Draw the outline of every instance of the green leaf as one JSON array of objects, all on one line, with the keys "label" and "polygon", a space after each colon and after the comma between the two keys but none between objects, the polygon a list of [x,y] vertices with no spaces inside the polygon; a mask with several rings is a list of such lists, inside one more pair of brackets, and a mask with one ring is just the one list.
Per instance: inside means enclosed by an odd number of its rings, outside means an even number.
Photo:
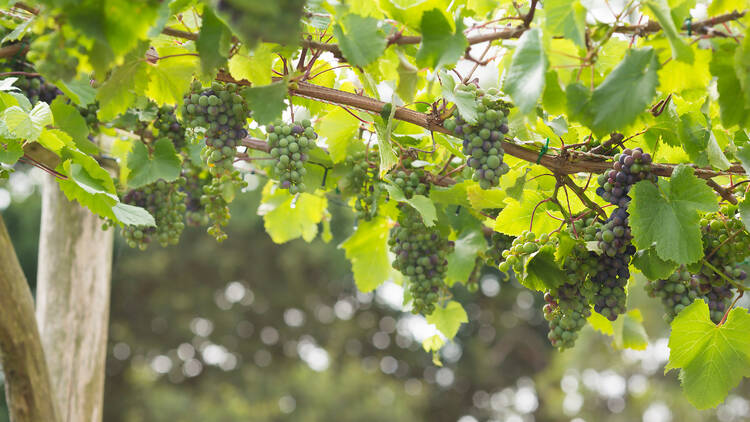
[{"label": "green leaf", "polygon": [[95,159],[79,151],[63,147],[62,155],[65,161],[56,169],[69,177],[64,180],[58,179],[59,186],[68,199],[77,201],[97,215],[107,218],[116,219],[112,207],[119,202],[113,180],[107,171],[101,167]]},{"label": "green leaf", "polygon": [[327,198],[307,193],[301,193],[296,196],[291,194],[285,189],[278,188],[272,181],[263,188],[262,201],[257,214],[263,216],[264,226],[271,239],[276,243],[283,243],[301,237],[307,242],[311,242],[316,236],[318,232],[318,225],[323,219],[327,206]]},{"label": "green leaf", "polygon": [[588,108],[592,116],[592,128],[597,134],[602,135],[623,128],[634,121],[636,117],[646,109],[656,94],[656,87],[658,83],[658,70],[659,66],[658,57],[651,48],[631,49],[626,52],[625,57],[593,92],[590,104]]},{"label": "green leaf", "polygon": [[644,250],[639,250],[634,257],[632,263],[648,280],[654,280],[665,279],[672,275],[678,266],[677,263],[670,261],[661,259],[654,248],[649,248]]},{"label": "green leaf", "polygon": [[85,106],[94,102],[97,90],[91,86],[90,79],[87,77],[64,82],[58,86],[74,103],[75,103],[81,106]]},{"label": "green leaf", "polygon": [[518,278],[520,283],[527,288],[538,291],[545,291],[556,288],[565,283],[567,279],[566,274],[563,272],[555,261],[555,255],[552,249],[544,248],[536,252],[525,258],[524,269]]},{"label": "green leaf", "polygon": [[440,71],[441,79],[441,91],[443,96],[446,100],[454,103],[461,117],[468,122],[472,124],[476,122],[477,114],[477,103],[475,99],[476,96],[474,92],[456,89],[456,83],[452,75],[444,71]]},{"label": "green leaf", "polygon": [[390,262],[388,256],[388,244],[389,229],[387,219],[378,217],[370,221],[360,221],[356,231],[338,247],[344,249],[346,258],[351,262],[354,279],[358,289],[363,292],[370,292],[379,286],[388,279],[390,272]]},{"label": "green leaf", "polygon": [[287,95],[287,82],[283,80],[263,86],[247,88],[242,92],[247,100],[252,113],[252,118],[260,124],[268,124],[277,119],[281,118],[283,110],[286,108],[285,99]]},{"label": "green leaf", "polygon": [[343,108],[337,107],[327,114],[320,122],[317,132],[320,137],[325,139],[328,146],[328,151],[334,164],[344,161],[347,155],[348,147],[358,140],[357,136],[360,122],[345,110]]},{"label": "green leaf", "polygon": [[478,253],[487,248],[487,243],[481,231],[481,227],[477,225],[461,232],[455,241],[454,250],[447,256],[448,265],[446,273],[446,282],[449,286],[457,282],[461,282],[466,283],[475,267]]},{"label": "green leaf", "polygon": [[693,63],[694,59],[694,55],[692,50],[688,44],[681,37],[671,15],[670,8],[666,0],[650,0],[645,2],[645,6],[649,9],[661,26],[664,34],[667,38],[670,44],[672,53],[672,58],[687,63]]},{"label": "green leaf", "polygon": [[130,205],[119,202],[111,208],[117,220],[126,225],[154,227],[156,226],[154,218],[148,211],[140,207]]},{"label": "green leaf", "polygon": [[718,102],[720,109],[721,120],[724,126],[728,128],[736,124],[747,125],[749,115],[748,110],[744,105],[743,89],[742,89],[734,67],[734,59],[736,48],[736,43],[732,40],[721,41],[716,43],[716,50],[713,54],[709,68],[712,75],[717,78],[716,87],[719,94]]},{"label": "green leaf", "polygon": [[746,173],[746,174],[750,175],[750,142],[737,149],[735,155],[740,161],[741,164]]},{"label": "green leaf", "polygon": [[450,23],[439,9],[432,9],[423,13],[421,18],[420,29],[422,36],[421,43],[416,55],[416,62],[419,67],[426,67],[435,68],[452,65],[463,55],[468,46],[468,42],[463,32],[464,26],[462,20],[458,17],[455,24],[455,33],[452,29]]},{"label": "green leaf", "polygon": [[617,320],[612,323],[613,327],[613,344],[615,348],[622,349],[645,350],[648,345],[648,336],[642,324],[643,319],[639,309],[633,309],[622,315],[618,316]]},{"label": "green leaf", "polygon": [[163,179],[168,182],[173,181],[180,175],[181,161],[171,141],[167,138],[161,138],[154,143],[153,148],[153,152],[151,155],[146,147],[141,141],[135,141],[133,148],[128,155],[127,163],[130,170],[127,182],[128,186],[132,188],[137,188],[154,182],[160,179]]},{"label": "green leaf", "polygon": [[552,36],[558,35],[570,40],[580,47],[585,48],[586,10],[578,0],[573,1],[567,0],[548,0],[543,4],[546,14],[545,27],[544,25],[545,32]]},{"label": "green leaf", "polygon": [[513,55],[511,64],[504,82],[504,91],[509,94],[522,114],[528,114],[533,110],[544,89],[546,78],[546,73],[549,63],[543,47],[541,30],[533,28],[524,32],[520,39]]},{"label": "green leaf", "polygon": [[712,190],[705,181],[695,176],[692,168],[684,165],[679,165],[674,171],[670,180],[659,179],[658,186],[649,181],[638,182],[631,191],[632,201],[629,208],[631,214],[630,221],[635,245],[640,249],[649,249],[653,244],[660,259],[673,261],[679,264],[690,264],[703,258],[703,252],[698,211],[718,211],[718,204]]},{"label": "green leaf", "polygon": [[90,142],[88,138],[89,134],[89,129],[85,120],[75,107],[66,103],[62,96],[58,96],[50,105],[56,127],[68,134],[72,139],[78,149],[88,154],[94,154],[98,153],[98,149],[94,143]]},{"label": "green leaf", "polygon": [[729,168],[731,164],[718,144],[717,140],[712,131],[709,135],[706,151],[709,163],[714,167],[721,170],[725,170]]},{"label": "green leaf", "polygon": [[750,107],[750,41],[747,39],[750,34],[750,30],[747,30],[744,37],[739,45],[737,46],[734,59],[734,69],[744,94],[744,104],[745,108]]},{"label": "green leaf", "polygon": [[146,91],[150,77],[147,63],[143,58],[146,48],[137,48],[134,52],[129,55],[124,63],[113,70],[111,75],[100,87],[96,97],[100,104],[98,115],[99,120],[106,121],[114,119],[117,115],[125,112],[134,102],[136,98],[136,93],[141,93]]},{"label": "green leaf", "polygon": [[413,208],[419,212],[425,226],[430,227],[434,226],[435,222],[437,219],[437,212],[433,202],[428,198],[422,195],[414,195],[409,199],[406,198],[401,189],[394,185],[389,184],[385,184],[385,188],[389,193],[391,199],[395,201],[408,203]]},{"label": "green leaf", "polygon": [[464,309],[460,303],[451,300],[443,306],[437,306],[432,314],[428,315],[426,318],[427,322],[434,325],[447,339],[452,339],[456,334],[462,323],[468,323],[468,317]]},{"label": "green leaf", "polygon": [[228,65],[228,69],[230,73],[235,79],[240,80],[244,79],[252,83],[254,86],[271,84],[272,80],[272,75],[270,71],[274,57],[272,47],[268,44],[259,44],[252,52],[251,56],[247,56],[243,54],[244,48],[240,49],[240,54],[236,54],[229,59]]},{"label": "green leaf", "polygon": [[541,203],[534,213],[535,206],[541,201],[545,199],[543,195],[536,191],[526,193],[523,201],[512,200],[506,201],[508,203],[498,215],[495,222],[494,230],[512,236],[518,236],[524,231],[529,229],[533,218],[533,230],[537,233],[547,233],[558,228],[559,222],[546,216],[547,209],[551,212],[556,209],[548,206],[549,203]]},{"label": "green leaf", "polygon": [[144,94],[159,105],[169,104],[172,105],[178,105],[182,103],[184,94],[188,92],[193,73],[197,70],[197,58],[193,56],[179,56],[160,60],[155,64],[148,66],[148,83]]},{"label": "green leaf", "polygon": [[202,23],[196,44],[196,48],[199,54],[203,73],[207,75],[211,75],[221,66],[227,61],[227,56],[231,41],[231,35],[228,29],[221,20],[218,19],[211,8],[205,6],[202,18]]},{"label": "green leaf", "polygon": [[28,114],[18,106],[13,106],[6,109],[3,114],[3,122],[10,134],[27,141],[35,141],[41,133],[43,128],[53,123],[52,114],[48,104],[41,101],[40,100]]},{"label": "green leaf", "polygon": [[746,196],[744,200],[740,202],[738,207],[741,219],[744,224],[747,231],[750,231],[750,196]]},{"label": "green leaf", "polygon": [[379,115],[375,117],[374,125],[378,134],[380,162],[380,178],[384,177],[387,172],[397,164],[398,158],[395,154],[391,142],[391,138],[393,130],[394,119],[393,119],[396,109],[390,103],[386,106],[390,105],[388,118],[386,119]]},{"label": "green leaf", "polygon": [[413,101],[418,85],[420,78],[419,79],[418,69],[409,62],[406,58],[399,54],[399,64],[397,70],[399,77],[398,85],[396,91],[398,95],[404,103],[409,103]]},{"label": "green leaf", "polygon": [[680,378],[683,390],[689,401],[698,409],[705,409],[715,407],[723,401],[731,389],[735,387],[742,379],[750,374],[750,338],[747,334],[750,330],[750,316],[745,308],[736,308],[730,311],[724,325],[717,326],[710,319],[708,305],[702,300],[696,300],[693,304],[684,309],[673,321],[671,325],[672,330],[669,341],[670,355],[665,371],[680,369]]},{"label": "green leaf", "polygon": [[59,155],[63,147],[75,148],[75,145],[71,137],[66,133],[58,129],[44,129],[37,140],[38,143],[47,149],[56,153]]},{"label": "green leaf", "polygon": [[363,67],[375,61],[385,50],[387,43],[384,33],[379,27],[379,21],[371,17],[364,17],[354,14],[347,14],[340,19],[339,23],[334,26],[333,30],[334,34],[339,42],[340,49],[344,57],[352,66]]},{"label": "green leaf", "polygon": [[222,7],[216,12],[224,19],[237,36],[247,45],[254,45],[259,40],[293,46],[299,42],[302,17],[305,0],[276,0],[272,1],[256,0],[221,0]]},{"label": "green leaf", "polygon": [[16,163],[24,154],[22,143],[14,140],[0,139],[0,163],[11,165]]},{"label": "green leaf", "polygon": [[608,319],[602,315],[592,309],[591,314],[587,319],[587,321],[591,327],[595,330],[600,332],[611,337],[614,333],[613,322]]}]

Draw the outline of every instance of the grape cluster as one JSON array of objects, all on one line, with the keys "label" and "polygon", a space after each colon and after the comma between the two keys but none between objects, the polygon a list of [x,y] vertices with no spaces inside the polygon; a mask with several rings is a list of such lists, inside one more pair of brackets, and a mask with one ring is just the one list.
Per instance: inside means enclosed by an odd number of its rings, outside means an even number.
[{"label": "grape cluster", "polygon": [[347,190],[354,193],[356,196],[354,206],[356,218],[368,221],[374,217],[377,213],[377,202],[382,189],[379,177],[379,166],[378,168],[379,155],[377,150],[371,150],[367,152],[361,151],[354,154],[346,158],[346,164],[353,168],[346,179],[347,183]]},{"label": "grape cluster", "polygon": [[630,277],[629,264],[632,256],[635,252],[635,248],[631,243],[631,236],[629,224],[629,215],[626,208],[616,208],[601,228],[596,234],[596,239],[602,252],[599,256],[599,267],[593,277],[596,285],[596,291],[593,299],[595,310],[611,321],[616,320],[617,316],[626,311],[626,297],[625,288]]},{"label": "grape cluster", "polygon": [[590,308],[590,302],[593,296],[595,287],[588,276],[598,265],[596,255],[586,249],[582,242],[578,242],[569,254],[564,263],[563,268],[567,276],[565,284],[545,294],[544,316],[549,325],[548,339],[553,346],[562,349],[573,347],[578,336],[578,332],[582,329],[591,313]]},{"label": "grape cluster", "polygon": [[209,225],[209,219],[201,199],[204,194],[204,186],[210,185],[212,179],[208,174],[199,167],[191,164],[186,165],[188,166],[183,167],[182,176],[186,180],[183,190],[186,195],[185,201],[186,207],[185,221],[187,225],[195,227]]},{"label": "grape cluster", "polygon": [[191,92],[185,98],[182,108],[182,114],[188,126],[194,128],[205,128],[205,147],[202,153],[212,175],[222,175],[232,173],[234,160],[236,153],[236,148],[248,132],[244,129],[248,112],[248,107],[239,92],[239,86],[231,83],[227,84],[213,83],[210,88],[203,88],[199,82],[195,81],[191,85]]},{"label": "grape cluster", "polygon": [[159,137],[165,137],[169,139],[178,151],[187,145],[186,134],[184,129],[178,120],[175,114],[175,108],[169,105],[165,105],[160,107],[157,113],[156,118],[152,124]]},{"label": "grape cluster", "polygon": [[485,253],[487,266],[499,266],[504,260],[502,252],[512,247],[513,237],[499,232],[492,232],[492,235],[487,236],[488,248]]},{"label": "grape cluster", "polygon": [[597,194],[605,200],[619,207],[626,207],[630,201],[630,197],[628,195],[632,185],[642,180],[650,180],[655,181],[656,177],[650,172],[652,159],[650,154],[646,153],[640,148],[631,149],[627,148],[621,154],[615,155],[615,160],[613,165],[613,169],[599,176],[598,183]]},{"label": "grape cluster", "polygon": [[76,108],[86,122],[87,125],[92,133],[99,133],[99,121],[97,116],[97,112],[99,108],[98,102],[93,102],[84,106],[76,105]]},{"label": "grape cluster", "polygon": [[477,117],[475,123],[470,123],[458,113],[454,118],[445,122],[446,129],[452,131],[454,135],[463,139],[463,154],[469,157],[466,164],[474,170],[473,179],[478,182],[482,189],[488,189],[499,185],[499,178],[510,170],[508,165],[503,162],[504,154],[502,143],[504,136],[508,131],[507,116],[509,112],[508,104],[496,98],[497,90],[491,89],[485,92],[474,85],[461,85],[458,89],[473,94],[476,102]]},{"label": "grape cluster", "polygon": [[569,232],[573,237],[577,237],[585,241],[596,241],[596,234],[601,230],[603,223],[595,217],[581,217],[583,218],[576,219],[573,224],[576,229],[574,231],[572,226],[569,226]]},{"label": "grape cluster", "polygon": [[421,169],[406,170],[410,163],[404,162],[404,168],[390,173],[394,184],[401,189],[407,199],[411,199],[415,195],[428,195],[430,186],[429,183],[425,179],[425,172]]},{"label": "grape cluster", "polygon": [[409,291],[413,299],[413,312],[425,315],[432,313],[439,298],[440,291],[444,285],[444,279],[447,266],[447,256],[453,249],[453,242],[442,237],[436,227],[427,227],[423,222],[419,213],[408,205],[400,205],[400,213],[397,224],[390,233],[389,242],[390,248],[395,256],[393,267],[409,278]]},{"label": "grape cluster", "polygon": [[700,277],[692,275],[683,266],[667,278],[655,281],[649,281],[645,288],[650,297],[658,297],[661,301],[666,311],[665,318],[666,322],[671,322],[683,309],[693,303],[694,300],[702,296],[700,286]]},{"label": "grape cluster", "polygon": [[510,248],[503,251],[501,255],[505,260],[499,264],[498,268],[502,272],[506,272],[512,269],[519,274],[522,272],[524,263],[523,262],[526,257],[544,248],[555,249],[558,240],[557,237],[546,234],[541,234],[538,239],[532,231],[525,231],[512,241]]},{"label": "grape cluster", "polygon": [[[230,214],[228,206],[229,201],[227,197],[233,197],[234,190],[246,186],[246,182],[242,181],[239,174],[236,170],[234,173],[217,177],[212,177],[210,183],[202,187],[203,193],[200,198],[200,202],[203,207],[205,215],[211,224],[206,231],[220,242],[226,239],[227,235],[222,228],[227,225],[230,218]],[[229,196],[226,192],[232,192]]]},{"label": "grape cluster", "polygon": [[287,124],[281,121],[274,122],[266,127],[271,156],[276,160],[275,169],[278,175],[281,188],[288,189],[291,194],[296,194],[305,190],[304,177],[307,172],[304,165],[308,158],[308,151],[314,147],[317,136],[308,119],[298,123]]},{"label": "grape cluster", "polygon": [[180,190],[186,181],[182,178],[178,178],[175,182],[169,183],[161,179],[149,185],[128,191],[122,198],[122,202],[146,209],[155,219],[156,227],[136,226],[124,226],[122,230],[123,237],[128,245],[133,248],[137,247],[144,251],[153,240],[157,241],[163,246],[177,244],[184,227],[183,217],[186,207],[184,200],[186,195]]},{"label": "grape cluster", "polygon": [[[14,84],[15,87],[19,88],[32,104],[42,101],[49,104],[59,95],[64,94],[57,87],[45,81],[44,77],[34,76],[13,76],[18,78]],[[12,59],[5,62],[2,67],[7,71],[25,72],[34,73],[35,71],[31,65],[21,60],[16,59]]]},{"label": "grape cluster", "polygon": [[726,276],[735,280],[743,280],[748,276],[738,265],[750,255],[750,234],[745,228],[737,213],[736,206],[727,205],[719,212],[706,215],[701,219],[702,237],[706,259],[710,265],[703,265],[698,276],[699,290],[708,303],[712,318],[715,322],[721,319],[734,294],[733,286],[723,277],[715,272],[714,268],[720,271]]}]

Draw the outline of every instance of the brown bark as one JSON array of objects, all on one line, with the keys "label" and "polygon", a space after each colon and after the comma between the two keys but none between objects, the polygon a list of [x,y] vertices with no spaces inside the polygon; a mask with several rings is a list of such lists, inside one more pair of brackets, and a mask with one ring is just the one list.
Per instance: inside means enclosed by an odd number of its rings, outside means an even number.
[{"label": "brown bark", "polygon": [[48,369],[34,315],[34,308],[32,296],[3,220],[0,215],[0,292],[0,347],[2,364],[5,377],[6,400],[8,404],[11,422],[59,422],[53,399]]}]

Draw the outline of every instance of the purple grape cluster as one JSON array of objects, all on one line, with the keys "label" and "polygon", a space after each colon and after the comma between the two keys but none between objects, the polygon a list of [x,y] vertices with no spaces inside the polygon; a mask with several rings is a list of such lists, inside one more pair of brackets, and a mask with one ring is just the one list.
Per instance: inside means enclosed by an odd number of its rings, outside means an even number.
[{"label": "purple grape cluster", "polygon": [[650,172],[651,168],[652,159],[650,154],[644,152],[640,147],[632,149],[626,148],[621,154],[615,155],[615,159],[612,170],[599,176],[598,183],[597,194],[610,203],[620,207],[626,207],[630,201],[629,192],[632,186],[636,183],[642,180],[650,180],[655,181],[656,177]]}]

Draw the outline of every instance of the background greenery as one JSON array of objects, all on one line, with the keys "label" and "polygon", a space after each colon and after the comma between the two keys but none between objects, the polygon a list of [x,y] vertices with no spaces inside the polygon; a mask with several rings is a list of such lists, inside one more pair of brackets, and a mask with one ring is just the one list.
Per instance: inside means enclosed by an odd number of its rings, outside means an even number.
[{"label": "background greenery", "polygon": [[[327,244],[317,239],[310,246],[300,239],[283,245],[272,244],[257,213],[259,191],[240,196],[233,206],[228,241],[218,244],[201,230],[190,230],[179,246],[139,252],[126,247],[118,236],[115,253],[104,420],[117,422],[204,421],[573,421],[741,421],[750,411],[746,381],[717,410],[697,411],[681,395],[676,374],[662,374],[667,355],[668,324],[660,322],[660,304],[637,288],[629,300],[643,311],[650,343],[646,351],[613,351],[609,338],[588,327],[574,349],[558,353],[546,342],[546,325],[541,316],[542,299],[499,274],[486,268],[477,293],[456,290],[457,299],[465,305],[471,322],[461,327],[455,342],[442,351],[443,368],[435,366],[420,345],[425,325],[422,319],[400,310],[397,286],[390,284],[371,295],[357,294],[343,251],[335,247],[353,230],[349,211],[333,202],[333,240]],[[34,281],[40,207],[37,172],[18,171],[0,190],[0,207],[4,197],[13,197],[12,205],[2,211],[27,277]]]}]

